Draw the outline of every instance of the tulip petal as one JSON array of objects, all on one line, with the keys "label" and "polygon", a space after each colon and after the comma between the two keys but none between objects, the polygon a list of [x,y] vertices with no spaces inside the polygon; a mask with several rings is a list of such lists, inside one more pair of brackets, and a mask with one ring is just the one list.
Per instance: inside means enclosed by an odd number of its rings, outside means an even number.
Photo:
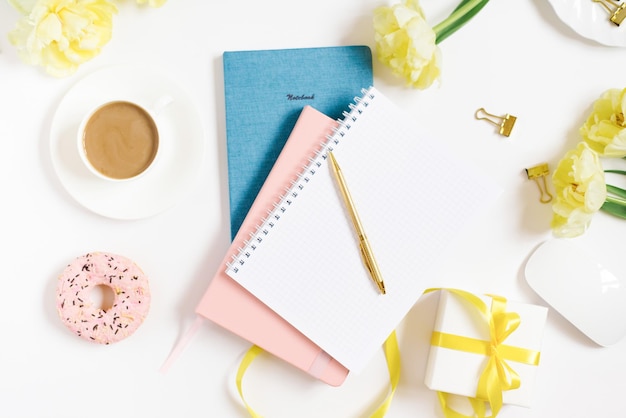
[{"label": "tulip petal", "polygon": [[72,74],[80,64],[98,55],[102,47],[110,40],[112,31],[112,15],[117,12],[116,6],[109,0],[40,0],[35,5],[31,13],[18,21],[15,29],[9,33],[9,41],[17,47],[19,55],[25,62],[43,66],[49,74],[60,77]]},{"label": "tulip petal", "polygon": [[435,45],[436,37],[435,33],[425,20],[423,13],[416,0],[406,0],[402,3],[389,7],[380,7],[374,10],[373,19],[377,57],[381,62],[389,67],[394,74],[405,79],[408,86],[423,89],[428,87],[440,77],[440,55],[439,48]]},{"label": "tulip petal", "polygon": [[626,156],[626,130],[624,109],[626,109],[626,89],[621,90],[617,89],[609,89],[602,94],[593,104],[593,110],[580,130],[583,140],[596,152],[602,156],[609,157],[622,158]]},{"label": "tulip petal", "polygon": [[551,227],[555,235],[563,237],[573,237],[584,233],[591,221],[592,216],[602,207],[607,197],[607,188],[604,176],[604,172],[597,153],[593,151],[586,142],[580,142],[575,149],[570,151],[562,158],[553,174],[553,184],[555,188],[555,197],[552,208],[553,216]]}]

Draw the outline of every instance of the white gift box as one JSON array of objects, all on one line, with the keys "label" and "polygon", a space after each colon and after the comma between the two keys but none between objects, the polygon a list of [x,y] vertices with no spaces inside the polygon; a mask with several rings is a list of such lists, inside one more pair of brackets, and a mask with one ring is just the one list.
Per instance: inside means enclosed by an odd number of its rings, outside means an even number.
[{"label": "white gift box", "polygon": [[[433,390],[475,398],[479,379],[489,360],[489,356],[431,345],[426,369],[425,380],[426,386]],[[443,333],[462,336],[486,341],[490,340],[489,329],[485,319],[475,307],[461,297],[446,290],[441,290],[434,330]],[[514,312],[519,314],[521,320],[518,328],[507,337],[502,344],[540,352],[543,333],[547,316],[547,308],[535,305],[506,301],[506,312]],[[527,407],[531,406],[533,389],[538,366],[521,363],[510,360],[505,360],[510,367],[519,375],[521,383],[519,388],[503,391],[503,404],[512,404]],[[491,309],[492,297],[483,295],[475,295],[485,303],[487,310]]]}]

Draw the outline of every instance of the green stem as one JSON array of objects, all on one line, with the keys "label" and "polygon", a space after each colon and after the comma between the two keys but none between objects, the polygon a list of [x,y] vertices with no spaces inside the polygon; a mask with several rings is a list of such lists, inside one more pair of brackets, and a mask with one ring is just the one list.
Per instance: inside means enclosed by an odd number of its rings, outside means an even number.
[{"label": "green stem", "polygon": [[621,205],[625,207],[626,209],[626,199],[616,196],[607,196],[605,202],[606,203],[607,202],[612,204]]},{"label": "green stem", "polygon": [[621,199],[607,198],[607,199],[602,206],[601,209],[606,212],[613,215],[621,218],[626,220],[626,201]]},{"label": "green stem", "polygon": [[622,170],[604,170],[605,173],[613,173],[617,174],[626,175],[626,171]]},{"label": "green stem", "polygon": [[[606,189],[608,194],[604,203],[601,208],[604,211],[620,218],[626,219],[626,190],[606,183]],[[604,170],[605,173],[611,173],[623,175],[626,175],[626,171],[622,170]]]},{"label": "green stem", "polygon": [[451,14],[443,21],[433,27],[433,29],[436,35],[436,43],[438,44],[456,31],[466,23],[486,5],[489,0],[463,0]]},{"label": "green stem", "polygon": [[[618,187],[607,184],[606,186],[607,192],[617,196],[623,199],[626,199],[626,190],[623,189]],[[607,200],[609,197],[611,196],[607,196]],[[625,203],[626,205],[626,200]]]},{"label": "green stem", "polygon": [[608,193],[612,193],[614,195],[607,195],[604,203],[601,208],[604,211],[613,215],[621,218],[626,219],[626,190],[607,184],[606,187]]}]

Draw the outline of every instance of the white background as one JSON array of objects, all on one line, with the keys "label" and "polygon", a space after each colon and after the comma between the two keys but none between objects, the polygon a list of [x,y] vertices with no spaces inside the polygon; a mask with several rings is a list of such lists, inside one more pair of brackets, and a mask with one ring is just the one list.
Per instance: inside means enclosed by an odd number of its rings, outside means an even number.
[{"label": "white background", "polygon": [[[249,343],[208,322],[167,374],[157,371],[181,335],[194,321],[193,311],[229,244],[229,232],[221,53],[227,50],[373,44],[372,9],[387,2],[370,0],[352,1],[170,1],[160,9],[139,8],[126,0],[114,20],[114,37],[97,58],[82,66],[74,76],[58,80],[21,62],[6,37],[20,16],[6,2],[0,2],[0,242],[2,246],[0,284],[0,417],[247,417],[234,388],[234,372]],[[560,21],[546,0],[491,1],[468,25],[442,43],[443,71],[442,84],[426,91],[409,90],[375,62],[375,85],[453,148],[491,175],[505,190],[495,207],[473,229],[469,238],[457,246],[435,276],[423,278],[427,286],[457,287],[474,292],[499,294],[516,301],[545,304],[524,282],[523,267],[532,250],[549,237],[550,206],[539,204],[537,186],[526,179],[523,169],[547,160],[553,168],[562,155],[579,141],[578,130],[594,101],[605,89],[626,86],[624,50],[582,38]],[[147,64],[166,73],[188,92],[202,116],[206,137],[206,157],[195,188],[173,208],[152,218],[134,221],[111,220],[92,213],[73,201],[57,178],[50,159],[49,131],[56,107],[65,92],[83,76],[110,64]],[[600,349],[555,311],[549,311],[533,408],[505,406],[500,417],[571,417],[623,415],[623,376],[626,371],[626,342]],[[115,252],[133,258],[150,276],[153,301],[148,319],[132,337],[112,346],[91,345],[68,332],[55,312],[55,278],[72,258],[94,250]],[[246,398],[257,412],[267,417],[365,417],[386,395],[388,382],[382,350],[363,373],[349,376],[344,385],[334,389],[267,355],[254,362],[244,380]],[[424,386],[423,377],[434,304],[428,299],[420,301],[398,328],[403,364],[399,388],[387,417],[441,417],[435,394]],[[600,212],[580,242],[619,274],[626,274],[620,237],[626,236],[626,224]],[[491,125],[473,119],[479,106],[498,114],[511,113],[519,118],[510,138],[499,137]],[[441,21],[454,7],[457,1],[421,1],[431,24]],[[463,216],[463,202],[458,202],[458,216]]]}]

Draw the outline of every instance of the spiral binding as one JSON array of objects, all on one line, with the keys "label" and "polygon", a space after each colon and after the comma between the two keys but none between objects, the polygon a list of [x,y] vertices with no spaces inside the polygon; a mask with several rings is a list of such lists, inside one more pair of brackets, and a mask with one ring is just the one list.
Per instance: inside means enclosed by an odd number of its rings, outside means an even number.
[{"label": "spiral binding", "polygon": [[244,248],[238,248],[238,253],[232,255],[232,261],[226,263],[228,273],[236,275],[242,267],[268,235],[301,192],[324,164],[328,156],[328,151],[333,151],[366,108],[375,97],[375,93],[372,87],[368,89],[362,89],[362,96],[354,98],[354,103],[349,104],[349,112],[343,112],[343,119],[338,120],[339,124],[334,128],[332,134],[327,136],[321,146],[309,160],[308,165],[304,166],[297,177],[273,205],[273,209],[268,212],[254,232],[250,234],[250,238],[244,241]]}]

